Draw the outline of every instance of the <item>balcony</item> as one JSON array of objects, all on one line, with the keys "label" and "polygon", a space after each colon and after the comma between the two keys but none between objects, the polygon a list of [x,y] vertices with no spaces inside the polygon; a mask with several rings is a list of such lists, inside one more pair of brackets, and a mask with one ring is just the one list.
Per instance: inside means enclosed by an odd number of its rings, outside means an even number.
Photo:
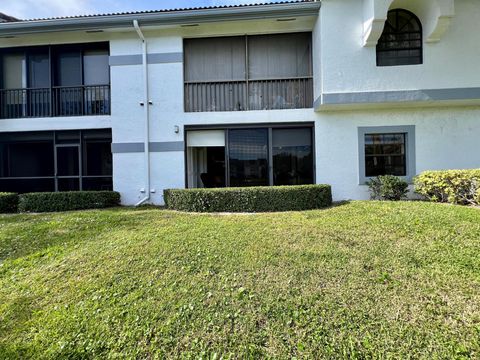
[{"label": "balcony", "polygon": [[47,88],[31,88],[0,90],[0,119],[48,117],[88,116],[103,115],[109,115],[111,110],[110,91],[110,85],[93,85],[85,86],[67,86]]},{"label": "balcony", "polygon": [[312,107],[313,101],[313,79],[310,77],[300,77],[298,78],[273,79],[242,81],[186,82],[185,85],[185,104],[187,112],[230,111],[295,109]]},{"label": "balcony", "polygon": [[199,112],[298,109],[313,107],[312,44],[311,32],[296,33],[225,37],[184,39],[184,95],[186,112]]},{"label": "balcony", "polygon": [[2,49],[0,56],[0,119],[81,116],[109,115],[111,106],[110,72],[109,65],[109,44],[104,42],[95,43],[18,47]]}]

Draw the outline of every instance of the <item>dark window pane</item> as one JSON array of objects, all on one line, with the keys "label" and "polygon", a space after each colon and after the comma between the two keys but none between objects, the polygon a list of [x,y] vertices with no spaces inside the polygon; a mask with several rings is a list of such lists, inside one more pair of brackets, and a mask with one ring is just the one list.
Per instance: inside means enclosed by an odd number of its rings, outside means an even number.
[{"label": "dark window pane", "polygon": [[365,134],[365,176],[370,177],[385,175],[406,176],[406,134]]},{"label": "dark window pane", "polygon": [[53,177],[48,179],[0,179],[0,192],[15,192],[19,193],[40,192],[55,192],[55,181]]},{"label": "dark window pane", "polygon": [[113,186],[112,177],[96,177],[94,178],[83,178],[82,183],[82,189],[85,191],[109,191],[113,190]]},{"label": "dark window pane", "polygon": [[77,86],[82,85],[82,70],[81,51],[70,51],[68,52],[62,52],[57,55],[56,70],[56,80],[55,84],[58,86]]},{"label": "dark window pane", "polygon": [[272,143],[273,160],[274,185],[292,185],[313,184],[313,160],[312,131],[309,127],[302,129],[272,129],[273,145]]},{"label": "dark window pane", "polygon": [[79,176],[79,148],[76,146],[72,147],[57,147],[57,176]]},{"label": "dark window pane", "polygon": [[80,189],[79,182],[79,178],[61,178],[57,180],[58,182],[58,191],[79,191]]},{"label": "dark window pane", "polygon": [[44,51],[40,52],[35,52],[28,55],[28,83],[30,88],[45,88],[50,86],[50,68],[49,55],[48,51]]},{"label": "dark window pane", "polygon": [[0,146],[1,164],[0,177],[33,177],[54,176],[53,142],[45,141],[21,141],[15,142],[12,138],[11,142],[4,143]]},{"label": "dark window pane", "polygon": [[111,176],[112,174],[112,162],[111,143],[103,141],[95,140],[89,140],[84,142],[84,175],[89,176],[100,176],[104,175]]},{"label": "dark window pane", "polygon": [[378,42],[377,47],[377,66],[410,65],[423,64],[422,53],[422,27],[418,18],[413,14],[405,10],[400,9],[396,9],[389,12],[385,27],[383,33]]},{"label": "dark window pane", "polygon": [[229,141],[229,158],[230,180],[230,185],[234,187],[239,186],[263,186],[269,184],[268,167],[268,129],[243,129],[241,130],[230,130],[228,135]]},{"label": "dark window pane", "polygon": [[207,188],[212,188],[225,187],[225,147],[206,147],[206,172],[199,174],[204,187]]}]

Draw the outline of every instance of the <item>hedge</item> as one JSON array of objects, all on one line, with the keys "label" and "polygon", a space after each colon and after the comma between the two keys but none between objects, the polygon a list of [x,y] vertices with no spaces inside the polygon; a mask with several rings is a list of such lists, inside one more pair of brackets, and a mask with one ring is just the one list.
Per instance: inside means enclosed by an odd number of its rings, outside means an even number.
[{"label": "hedge", "polygon": [[58,212],[75,210],[92,209],[104,208],[118,206],[120,203],[120,194],[112,191],[81,191],[77,192],[57,192],[35,193],[20,194],[18,207],[20,212]]},{"label": "hedge", "polygon": [[0,213],[13,213],[17,212],[18,208],[18,194],[14,193],[10,193],[0,192]]},{"label": "hedge", "polygon": [[446,202],[455,204],[472,205],[480,205],[480,169],[475,169],[471,170],[457,170],[435,171],[427,171],[422,173],[414,179],[415,191],[429,200],[439,202]]},{"label": "hedge", "polygon": [[381,176],[375,177],[366,183],[369,188],[371,195],[371,200],[376,200],[399,201],[406,198],[408,193],[408,183],[399,177],[391,175]]},{"label": "hedge", "polygon": [[299,186],[259,187],[231,188],[201,189],[170,189],[164,191],[164,198],[167,209],[191,212],[270,212],[293,211],[316,209],[328,207],[332,204],[332,198],[331,187],[328,185],[303,185]]}]

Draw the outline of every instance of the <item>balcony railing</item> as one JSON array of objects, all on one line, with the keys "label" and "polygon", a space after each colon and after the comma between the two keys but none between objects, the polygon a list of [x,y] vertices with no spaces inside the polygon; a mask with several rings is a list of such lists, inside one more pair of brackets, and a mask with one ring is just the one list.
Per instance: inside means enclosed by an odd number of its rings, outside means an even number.
[{"label": "balcony railing", "polygon": [[0,118],[4,119],[19,118],[46,117],[78,116],[109,115],[111,106],[110,95],[110,85],[95,85],[91,86],[58,87],[46,88],[31,88],[0,90]]},{"label": "balcony railing", "polygon": [[303,78],[274,79],[239,81],[185,82],[185,112],[229,111],[256,110],[290,109],[309,108],[313,106],[313,80],[310,76]]}]

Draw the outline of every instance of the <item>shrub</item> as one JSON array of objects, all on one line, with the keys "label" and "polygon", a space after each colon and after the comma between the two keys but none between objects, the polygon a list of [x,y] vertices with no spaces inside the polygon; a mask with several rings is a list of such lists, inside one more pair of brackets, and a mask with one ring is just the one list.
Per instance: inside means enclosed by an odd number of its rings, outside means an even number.
[{"label": "shrub", "polygon": [[374,178],[367,182],[367,184],[371,193],[371,198],[375,200],[380,200],[399,201],[407,197],[408,191],[408,183],[400,178],[395,176],[389,175],[385,175]]},{"label": "shrub", "polygon": [[8,193],[0,192],[0,213],[13,213],[17,212],[18,208],[18,194],[14,193]]},{"label": "shrub", "polygon": [[104,208],[116,206],[120,205],[120,194],[112,191],[82,191],[78,192],[63,192],[31,193],[20,195],[19,202],[19,211],[24,212],[57,212],[75,210]]},{"label": "shrub", "polygon": [[467,204],[480,205],[480,169],[474,169],[472,170],[456,170],[434,171],[426,171],[417,176],[414,181],[416,192],[431,201],[444,202],[467,205]]},{"label": "shrub", "polygon": [[295,211],[315,209],[327,207],[332,204],[332,198],[331,187],[328,185],[303,185],[299,186],[259,187],[233,188],[201,189],[173,189],[164,191],[164,197],[165,203],[168,209],[193,212],[262,212]]}]

